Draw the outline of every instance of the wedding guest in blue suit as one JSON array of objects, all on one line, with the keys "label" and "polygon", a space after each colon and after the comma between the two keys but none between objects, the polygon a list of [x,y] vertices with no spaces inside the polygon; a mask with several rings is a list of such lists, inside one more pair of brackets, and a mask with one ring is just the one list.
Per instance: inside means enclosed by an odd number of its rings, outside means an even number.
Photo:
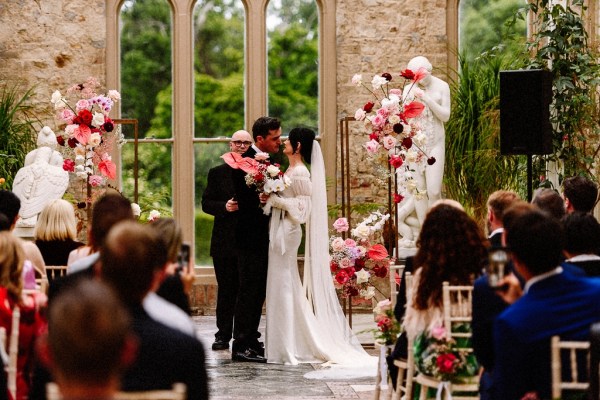
[{"label": "wedding guest in blue suit", "polygon": [[559,222],[538,210],[529,210],[509,222],[505,221],[505,241],[511,251],[514,268],[526,281],[524,289],[514,275],[507,276],[502,283],[507,284],[506,290],[499,292],[505,301],[512,304],[496,319],[494,327],[494,347],[493,398],[499,400],[517,400],[530,393],[536,393],[540,399],[551,399],[550,338],[557,334],[564,340],[589,340],[590,325],[600,320],[600,280],[576,275],[565,271],[559,265],[564,242],[564,232]]},{"label": "wedding guest in blue suit", "polygon": [[598,188],[595,182],[585,177],[579,176],[573,176],[565,179],[563,183],[563,195],[565,203],[566,212],[569,213],[576,211],[588,213],[592,213],[598,199]]}]

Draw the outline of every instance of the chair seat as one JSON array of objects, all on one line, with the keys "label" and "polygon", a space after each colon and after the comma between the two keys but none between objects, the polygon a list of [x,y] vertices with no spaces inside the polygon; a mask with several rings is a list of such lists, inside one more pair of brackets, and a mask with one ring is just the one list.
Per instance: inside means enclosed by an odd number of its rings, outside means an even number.
[{"label": "chair seat", "polygon": [[[453,400],[478,400],[479,396],[478,392],[479,388],[479,378],[477,375],[472,377],[467,377],[464,382],[459,383],[447,382],[447,390],[451,392]],[[432,388],[437,389],[444,382],[434,377],[418,373],[414,379],[414,381],[422,386],[420,400],[424,400],[427,399],[427,388]],[[472,395],[459,395],[455,393],[475,393]]]}]

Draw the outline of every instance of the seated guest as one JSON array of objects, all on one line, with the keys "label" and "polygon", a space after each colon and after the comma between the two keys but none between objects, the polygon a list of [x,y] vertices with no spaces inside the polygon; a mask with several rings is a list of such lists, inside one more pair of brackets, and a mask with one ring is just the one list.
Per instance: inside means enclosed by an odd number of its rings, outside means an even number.
[{"label": "seated guest", "polygon": [[552,189],[548,188],[542,188],[535,191],[531,204],[532,203],[542,210],[545,211],[558,220],[561,220],[566,213],[564,200],[558,192]]},{"label": "seated guest", "polygon": [[113,288],[128,309],[133,321],[133,328],[139,340],[139,349],[137,359],[124,375],[122,382],[123,390],[128,391],[167,389],[177,382],[186,383],[189,400],[208,399],[208,385],[203,345],[196,339],[153,320],[143,308],[142,302],[153,286],[162,279],[167,258],[167,247],[154,229],[146,225],[142,225],[132,221],[123,221],[114,227],[108,235],[101,250],[101,278]]},{"label": "seated guest", "polygon": [[505,221],[506,243],[510,250],[515,270],[526,280],[524,289],[513,274],[508,276],[501,282],[506,285],[506,289],[498,292],[507,303],[514,303],[497,317],[494,327],[494,345],[493,398],[499,400],[517,400],[530,393],[535,393],[540,399],[550,399],[551,393],[550,338],[559,334],[563,340],[589,340],[590,324],[600,321],[600,280],[574,275],[563,270],[559,265],[564,242],[564,232],[559,222],[538,210],[530,210],[509,221]]},{"label": "seated guest", "polygon": [[[4,214],[9,221],[9,231],[13,231],[19,218],[19,212],[21,205],[20,199],[12,192],[5,190],[0,190],[0,214]],[[46,276],[45,265],[43,258],[37,246],[32,241],[19,240],[25,254],[25,258],[31,263],[30,266],[34,268],[36,276],[40,278]],[[1,225],[6,225],[6,223]]]},{"label": "seated guest", "polygon": [[565,230],[565,244],[563,252],[566,258],[565,263],[573,264],[584,270],[587,276],[600,276],[600,257],[597,252],[600,245],[600,225],[596,219],[589,213],[577,212],[567,214],[563,219],[562,223]]},{"label": "seated guest", "polygon": [[132,330],[130,318],[126,310],[115,294],[109,287],[97,280],[84,280],[59,295],[50,307],[48,333],[41,338],[38,347],[39,357],[46,363],[59,387],[64,400],[87,399],[110,399],[120,387],[120,379],[126,367],[134,361],[137,342]]},{"label": "seated guest", "polygon": [[598,198],[598,188],[595,182],[582,176],[573,176],[565,179],[563,183],[563,193],[566,212],[569,213],[576,211],[587,213],[592,213]]},{"label": "seated guest", "polygon": [[17,374],[16,378],[17,390],[17,399],[27,399],[30,392],[35,340],[42,334],[46,327],[46,323],[41,311],[45,304],[46,299],[44,295],[38,294],[27,295],[23,293],[23,276],[22,271],[25,260],[24,253],[19,240],[7,231],[0,233],[0,326],[6,329],[7,335],[11,333],[14,307],[18,306],[20,310],[19,335],[19,350],[17,360]]},{"label": "seated guest", "polygon": [[58,266],[67,265],[68,258],[70,252],[83,245],[83,243],[76,241],[76,218],[72,204],[62,199],[56,199],[49,202],[42,210],[38,218],[34,232],[35,243],[38,247],[44,259],[45,265],[54,265]]}]

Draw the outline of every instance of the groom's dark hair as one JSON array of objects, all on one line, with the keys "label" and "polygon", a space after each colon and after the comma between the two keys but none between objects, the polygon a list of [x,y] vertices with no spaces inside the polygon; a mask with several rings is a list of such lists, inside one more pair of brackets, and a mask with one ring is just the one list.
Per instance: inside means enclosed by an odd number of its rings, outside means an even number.
[{"label": "groom's dark hair", "polygon": [[291,143],[292,147],[294,153],[296,153],[298,147],[298,143],[301,143],[300,153],[306,163],[311,164],[311,157],[313,142],[316,136],[315,132],[308,128],[302,127],[298,127],[291,130],[288,137]]},{"label": "groom's dark hair", "polygon": [[268,136],[269,132],[273,130],[278,130],[281,126],[281,121],[277,118],[265,116],[266,117],[261,117],[256,120],[253,125],[252,130],[254,141],[256,142],[258,136],[264,137]]}]

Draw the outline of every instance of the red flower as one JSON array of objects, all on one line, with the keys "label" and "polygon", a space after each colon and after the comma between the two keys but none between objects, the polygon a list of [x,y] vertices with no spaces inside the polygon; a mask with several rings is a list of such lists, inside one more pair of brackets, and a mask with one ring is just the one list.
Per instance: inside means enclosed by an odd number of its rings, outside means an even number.
[{"label": "red flower", "polygon": [[338,269],[338,264],[333,261],[331,261],[330,265],[330,269],[332,273],[335,273]]},{"label": "red flower", "polygon": [[336,275],[335,278],[337,282],[341,285],[343,285],[348,282],[349,278],[349,277],[345,271],[344,270],[340,270]]},{"label": "red flower", "polygon": [[455,365],[458,358],[452,353],[446,353],[438,356],[436,360],[436,364],[440,372],[444,374],[451,374],[455,372]]},{"label": "red flower", "polygon": [[406,69],[403,71],[401,71],[400,76],[401,76],[406,79],[412,80],[414,77],[414,73],[412,70]]},{"label": "red flower", "polygon": [[409,137],[407,137],[402,140],[402,146],[408,150],[409,149],[412,147],[412,139]]},{"label": "red flower", "polygon": [[[73,160],[67,159],[63,161],[63,170],[67,171],[68,172],[74,172],[75,163]],[[63,142],[64,144],[64,139]]]},{"label": "red flower", "polygon": [[63,136],[59,135],[55,138],[57,139],[57,143],[61,146],[64,146],[65,145],[65,141]]},{"label": "red flower", "polygon": [[365,260],[361,258],[355,260],[355,264],[354,267],[356,271],[359,271],[365,268]]},{"label": "red flower", "polygon": [[391,166],[397,169],[398,168],[399,168],[403,165],[403,161],[402,157],[394,155],[393,154],[390,158],[389,162]]},{"label": "red flower", "polygon": [[386,259],[388,257],[388,253],[386,248],[383,245],[379,244],[375,244],[369,248],[367,252],[368,256],[370,259],[378,261]]},{"label": "red flower", "polygon": [[379,140],[379,136],[376,132],[372,132],[369,136],[370,141],[371,140],[375,140],[377,141]]},{"label": "red flower", "polygon": [[424,109],[424,105],[422,103],[415,101],[414,101],[406,105],[405,106],[403,112],[401,116],[403,119],[412,118],[416,117],[420,115]]},{"label": "red flower", "polygon": [[395,193],[394,194],[394,203],[397,204],[401,202],[404,198],[405,197],[399,194]]},{"label": "red flower", "polygon": [[383,278],[384,278],[387,276],[388,272],[388,268],[385,266],[376,265],[373,269],[373,273],[374,273],[376,277]]},{"label": "red flower", "polygon": [[93,117],[92,113],[89,110],[85,109],[83,110],[82,110],[78,113],[78,117],[81,119],[82,123],[89,126],[92,123]]},{"label": "red flower", "polygon": [[69,147],[74,148],[75,148],[78,143],[79,143],[77,139],[73,137],[71,138],[69,138],[67,142]]},{"label": "red flower", "polygon": [[353,267],[346,267],[348,268],[344,268],[345,273],[348,275],[349,279],[353,279],[351,278],[354,277],[355,272],[355,268]]},{"label": "red flower", "polygon": [[371,112],[375,104],[372,102],[368,102],[363,106],[363,110],[367,113]]}]

